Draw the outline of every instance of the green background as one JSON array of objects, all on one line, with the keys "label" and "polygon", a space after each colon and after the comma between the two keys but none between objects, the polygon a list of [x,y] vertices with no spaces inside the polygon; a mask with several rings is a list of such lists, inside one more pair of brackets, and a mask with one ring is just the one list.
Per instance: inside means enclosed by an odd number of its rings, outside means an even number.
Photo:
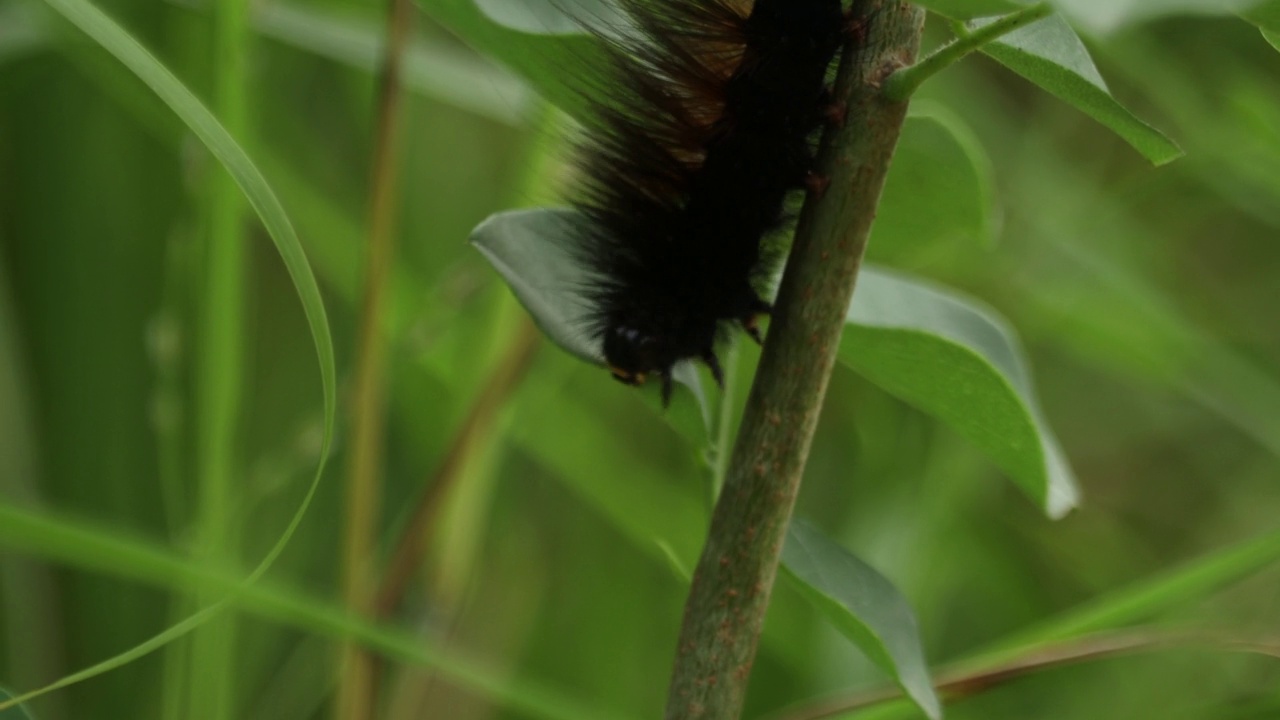
[{"label": "green background", "polygon": [[[1182,562],[1274,529],[1280,501],[1280,249],[1280,57],[1256,29],[1237,19],[1173,18],[1128,27],[1088,45],[1116,97],[1181,144],[1188,156],[1157,170],[1112,133],[988,59],[974,57],[925,85],[921,95],[960,118],[989,158],[995,183],[989,221],[974,221],[952,195],[920,193],[906,231],[879,227],[869,252],[876,261],[959,287],[999,309],[1023,335],[1043,407],[1080,479],[1083,507],[1053,523],[966,440],[846,370],[837,369],[797,510],[895,582],[915,609],[928,659],[940,665]],[[57,516],[184,557],[202,553],[193,407],[203,260],[216,163],[166,107],[108,55],[34,1],[0,0],[0,497],[5,505]],[[661,711],[686,585],[677,559],[695,551],[705,509],[707,448],[676,431],[645,399],[544,342],[523,380],[484,421],[427,540],[427,558],[398,618],[401,637],[443,650],[445,667],[476,662],[501,682],[531,683],[616,717],[654,717]],[[555,201],[565,182],[564,122],[509,75],[419,15],[399,163],[403,186],[390,318],[390,399],[382,534],[391,546],[473,407],[525,333],[524,313],[466,237],[492,211]],[[261,5],[251,17],[243,145],[282,200],[319,278],[336,342],[341,425],[355,349],[375,85],[368,63],[382,8],[333,2]],[[318,461],[323,409],[313,344],[287,272],[249,213],[243,386],[227,527],[238,567],[251,568],[282,534]],[[192,639],[30,704],[37,718],[178,718],[213,695],[237,718],[308,718],[328,715],[338,643],[291,610],[282,618],[247,612],[219,621],[232,655],[211,672]],[[68,550],[82,562],[54,563],[0,546],[0,685],[26,691],[123,651],[195,610],[190,593],[109,570],[84,570],[90,548]],[[1053,670],[995,688],[947,708],[952,718],[1280,718],[1276,660],[1191,647]],[[818,694],[883,683],[885,678],[792,588],[779,584],[751,688],[750,718]],[[214,61],[211,15],[205,6],[119,0],[101,4],[199,96],[209,99],[224,67]],[[341,439],[313,506],[270,575],[272,587],[337,604],[346,442]],[[1188,592],[1158,618],[1260,643],[1275,637],[1280,575],[1270,569],[1221,593]],[[469,691],[400,659],[385,666],[384,718],[526,718],[492,692]],[[924,152],[902,157],[904,178],[951,171]],[[758,351],[743,346],[738,374],[748,378]]]}]

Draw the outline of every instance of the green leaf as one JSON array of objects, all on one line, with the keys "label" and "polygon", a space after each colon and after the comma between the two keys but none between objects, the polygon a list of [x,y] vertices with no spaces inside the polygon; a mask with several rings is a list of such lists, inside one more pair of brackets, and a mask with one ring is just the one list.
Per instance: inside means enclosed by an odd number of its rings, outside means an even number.
[{"label": "green leaf", "polygon": [[916,620],[908,603],[890,581],[806,522],[797,520],[791,525],[783,554],[784,566],[797,589],[878,666],[895,680],[907,695],[931,718],[936,720],[942,716],[941,706],[935,693],[923,651]]},{"label": "green leaf", "polygon": [[970,20],[979,18],[1005,14],[1018,10],[1028,3],[1011,0],[920,0],[917,4],[930,11],[955,20]]},{"label": "green leaf", "polygon": [[599,0],[474,0],[475,4],[484,14],[498,25],[525,33],[548,35],[575,35],[583,33],[584,26],[607,31],[629,24],[625,14],[616,3]]},{"label": "green leaf", "polygon": [[[569,114],[581,117],[584,106],[585,91],[590,87],[590,69],[605,67],[598,40],[581,34],[567,35],[523,32],[494,21],[491,15],[481,10],[473,0],[418,0],[424,11],[478,51],[497,60],[527,81],[548,100]],[[559,0],[543,0],[553,5]],[[559,26],[549,21],[549,28]],[[573,68],[574,72],[566,72],[566,68]]]},{"label": "green leaf", "polygon": [[1280,51],[1280,0],[1269,0],[1240,13],[1241,17],[1258,27],[1266,41]]},{"label": "green leaf", "polygon": [[1213,15],[1226,15],[1249,8],[1257,4],[1257,0],[1055,0],[1055,5],[1078,25],[1095,34],[1106,34],[1135,23],[1152,20],[1163,16],[1177,14]]},{"label": "green leaf", "polygon": [[1028,372],[1013,331],[994,312],[971,299],[897,273],[866,266],[861,272],[838,355],[839,361],[899,398],[942,420],[981,449],[1052,517],[1061,517],[1078,503],[1078,492],[1074,476],[1049,427],[1040,416]]},{"label": "green leaf", "polygon": [[[0,711],[0,720],[34,720],[34,717],[24,705],[19,704]],[[15,698],[13,694],[3,688],[0,688],[0,705]]]},{"label": "green leaf", "polygon": [[[319,289],[295,232],[282,206],[256,166],[220,123],[176,77],[121,27],[86,0],[44,0],[48,5],[89,36],[142,80],[186,125],[224,167],[244,193],[272,239],[288,271],[305,313],[319,362],[324,408],[324,429],[320,460],[302,501],[275,544],[246,580],[245,585],[254,582],[266,572],[282,552],[304,516],[319,485],[331,446],[336,408],[336,376],[332,338]],[[113,669],[193,629],[227,607],[227,599],[213,604],[133,649],[26,696],[31,697]]]},{"label": "green leaf", "polygon": [[0,63],[20,58],[34,52],[48,43],[50,38],[45,15],[36,13],[36,7],[25,3],[10,3],[5,5],[0,5]]},{"label": "green leaf", "polygon": [[926,100],[917,100],[912,103],[886,182],[872,232],[872,248],[888,248],[898,257],[905,249],[934,247],[959,240],[975,241],[988,247],[993,243],[996,211],[994,171],[990,160],[977,136],[960,117],[943,105]]},{"label": "green leaf", "polygon": [[[1074,106],[1116,133],[1155,165],[1162,165],[1183,156],[1182,150],[1161,132],[1139,119],[1113,98],[1081,40],[1061,17],[1054,16],[1015,31],[983,46],[983,52],[1048,92]],[[975,25],[979,26],[989,21],[980,21]]]},{"label": "green leaf", "polygon": [[1268,0],[1240,13],[1241,17],[1263,30],[1272,33],[1280,33],[1280,0]]},{"label": "green leaf", "polygon": [[[569,209],[544,209],[500,212],[487,219],[473,231],[470,241],[497,270],[542,331],[558,346],[583,360],[603,367],[604,362],[598,343],[590,333],[591,301],[582,294],[590,284],[590,272],[575,255],[572,246],[578,216]],[[664,416],[690,439],[704,441],[711,423],[709,405],[700,374],[689,361],[676,364],[673,375],[677,382],[690,390],[689,394],[677,392]],[[650,381],[643,389],[646,401],[661,410],[659,383]]]}]

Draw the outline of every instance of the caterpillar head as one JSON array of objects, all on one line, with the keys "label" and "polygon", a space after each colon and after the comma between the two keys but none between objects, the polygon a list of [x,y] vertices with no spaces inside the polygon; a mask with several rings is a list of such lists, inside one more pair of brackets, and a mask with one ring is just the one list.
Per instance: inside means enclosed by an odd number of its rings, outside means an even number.
[{"label": "caterpillar head", "polygon": [[616,323],[605,332],[603,346],[606,361],[614,379],[627,385],[636,386],[643,384],[650,374],[658,374],[662,381],[662,394],[664,407],[669,404],[673,388],[672,369],[677,361],[692,357],[700,359],[707,365],[717,383],[723,385],[721,366],[712,348],[714,340],[714,329],[708,333],[706,338],[699,341],[700,350],[690,350],[687,340],[683,343],[668,334],[642,330],[635,326]]},{"label": "caterpillar head", "polygon": [[625,384],[635,386],[643,384],[649,374],[656,372],[667,376],[675,360],[671,351],[657,334],[639,329],[633,326],[618,324],[612,326],[605,332],[603,346],[605,358],[614,378]]}]

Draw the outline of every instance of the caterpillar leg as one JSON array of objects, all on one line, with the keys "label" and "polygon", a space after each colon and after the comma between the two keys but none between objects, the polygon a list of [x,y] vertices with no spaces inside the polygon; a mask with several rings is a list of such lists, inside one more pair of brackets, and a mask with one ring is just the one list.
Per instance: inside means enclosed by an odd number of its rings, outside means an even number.
[{"label": "caterpillar leg", "polygon": [[859,45],[865,44],[867,28],[876,11],[866,14],[861,14],[852,7],[844,12],[844,20],[843,31],[846,38],[853,41]]},{"label": "caterpillar leg", "polygon": [[839,128],[843,127],[847,119],[848,111],[848,105],[843,101],[832,101],[824,106],[823,116],[827,123],[834,127]]},{"label": "caterpillar leg", "polygon": [[612,377],[623,384],[630,386],[638,386],[643,385],[646,379],[646,374],[633,372],[616,367],[610,365],[609,369]]},{"label": "caterpillar leg", "polygon": [[805,187],[818,198],[822,198],[830,184],[831,180],[829,176],[810,171],[805,178]]},{"label": "caterpillar leg", "polygon": [[823,121],[837,128],[842,127],[846,122],[848,111],[848,103],[836,99],[833,85],[828,85],[823,88],[819,103],[820,112],[815,121]]},{"label": "caterpillar leg", "polygon": [[741,324],[745,332],[759,345],[763,346],[763,337],[759,327],[759,319],[761,315],[770,315],[773,309],[769,304],[757,299],[756,303],[751,312],[741,319]]}]

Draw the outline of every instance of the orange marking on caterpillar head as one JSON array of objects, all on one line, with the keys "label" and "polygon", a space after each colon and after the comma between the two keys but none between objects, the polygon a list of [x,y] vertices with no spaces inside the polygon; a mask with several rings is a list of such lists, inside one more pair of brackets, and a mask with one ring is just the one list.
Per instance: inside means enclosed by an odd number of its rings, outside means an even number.
[{"label": "orange marking on caterpillar head", "polygon": [[638,386],[644,384],[647,377],[645,373],[634,373],[615,366],[610,365],[609,368],[613,378],[624,384],[631,386]]}]

